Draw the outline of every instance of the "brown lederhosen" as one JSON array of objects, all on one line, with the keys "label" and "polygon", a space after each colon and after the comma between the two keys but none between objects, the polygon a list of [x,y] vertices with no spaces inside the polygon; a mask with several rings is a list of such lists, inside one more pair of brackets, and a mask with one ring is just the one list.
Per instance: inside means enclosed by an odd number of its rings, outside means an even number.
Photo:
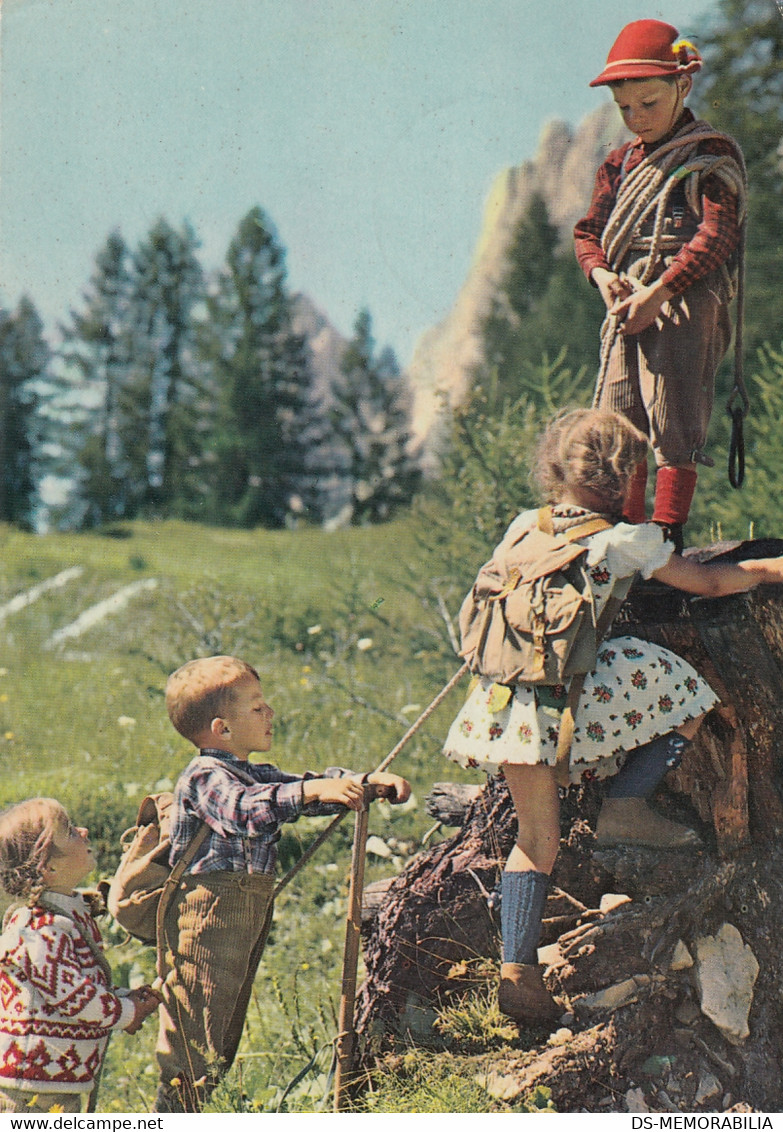
[{"label": "brown lederhosen", "polygon": [[272,919],[274,878],[270,875],[239,872],[218,872],[184,876],[165,916],[165,957],[168,971],[163,988],[164,1002],[160,1009],[160,1024],[156,1051],[160,1072],[159,1103],[163,1093],[166,1105],[156,1111],[199,1111],[218,1081],[232,1066],[241,1038],[253,983]]},{"label": "brown lederhosen", "polygon": [[[722,273],[715,272],[665,303],[657,321],[638,335],[617,335],[611,349],[599,403],[601,407],[619,411],[649,437],[657,465],[681,466],[697,461],[705,444],[713,406],[715,373],[731,341],[731,324],[728,307],[730,296]],[[667,257],[656,274],[661,274],[671,259]],[[634,275],[633,261],[624,269]]]}]

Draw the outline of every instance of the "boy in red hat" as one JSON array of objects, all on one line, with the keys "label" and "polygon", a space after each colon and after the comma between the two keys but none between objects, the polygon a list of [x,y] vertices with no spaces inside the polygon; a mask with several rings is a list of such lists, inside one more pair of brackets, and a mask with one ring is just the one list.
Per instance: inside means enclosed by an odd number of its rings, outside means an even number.
[{"label": "boy in red hat", "polygon": [[[627,127],[637,136],[610,154],[598,171],[589,212],[575,227],[575,250],[581,268],[600,292],[609,313],[602,328],[601,360],[594,405],[619,411],[649,436],[657,467],[653,520],[666,528],[679,549],[696,483],[698,463],[712,464],[703,451],[713,404],[715,374],[732,338],[728,307],[735,293],[746,196],[746,177],[741,149],[733,139],[698,120],[684,104],[701,61],[698,51],[670,25],[650,18],[626,25],[611,48],[604,69],[590,86],[609,86]],[[625,517],[632,522],[646,521],[647,462],[639,466],[626,502]]]}]

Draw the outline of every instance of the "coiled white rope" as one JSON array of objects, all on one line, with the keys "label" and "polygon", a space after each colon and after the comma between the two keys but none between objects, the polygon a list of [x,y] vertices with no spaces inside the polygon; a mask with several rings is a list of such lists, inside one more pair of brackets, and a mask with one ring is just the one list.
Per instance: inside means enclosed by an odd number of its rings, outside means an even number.
[{"label": "coiled white rope", "polygon": [[[699,219],[702,214],[700,190],[701,179],[707,175],[718,176],[737,197],[738,217],[743,243],[747,206],[747,175],[740,151],[727,135],[715,130],[706,123],[697,121],[688,125],[676,136],[649,155],[624,179],[602,236],[602,249],[611,270],[619,273],[629,251],[636,247],[647,252],[622,278],[635,290],[649,284],[662,252],[671,249],[672,241],[662,232],[671,193],[679,182],[685,180],[686,203]],[[615,315],[607,314],[601,328],[600,361],[593,400],[594,408],[600,401],[611,352],[622,321]],[[737,155],[698,153],[698,145],[710,139],[730,141]],[[652,235],[647,238],[640,235],[641,225],[654,210]],[[733,288],[728,272],[724,267],[729,293],[733,298]],[[741,386],[741,371],[735,366],[735,384]]]}]

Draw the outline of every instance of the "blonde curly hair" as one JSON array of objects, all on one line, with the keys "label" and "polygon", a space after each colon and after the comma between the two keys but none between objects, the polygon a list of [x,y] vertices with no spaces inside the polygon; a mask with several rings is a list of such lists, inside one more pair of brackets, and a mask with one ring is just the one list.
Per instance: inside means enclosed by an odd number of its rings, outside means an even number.
[{"label": "blonde curly hair", "polygon": [[644,460],[649,449],[648,438],[624,417],[614,411],[599,409],[574,409],[561,411],[547,424],[536,446],[533,477],[548,503],[559,502],[566,490],[576,488],[590,492],[603,502],[600,510],[610,514],[621,514],[630,481],[638,465]]},{"label": "blonde curly hair", "polygon": [[41,872],[52,857],[59,855],[54,840],[58,833],[67,833],[71,824],[67,811],[57,800],[45,797],[35,797],[14,805],[0,814],[0,884],[8,895],[34,904],[44,887]]}]

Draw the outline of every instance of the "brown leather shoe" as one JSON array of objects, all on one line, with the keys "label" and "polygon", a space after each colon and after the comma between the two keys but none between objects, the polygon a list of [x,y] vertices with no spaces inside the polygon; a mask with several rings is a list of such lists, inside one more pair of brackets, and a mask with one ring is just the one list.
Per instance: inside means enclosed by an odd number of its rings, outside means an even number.
[{"label": "brown leather shoe", "polygon": [[701,839],[695,830],[667,819],[652,809],[643,798],[605,798],[599,813],[596,829],[596,843],[599,848],[608,848],[621,845],[636,846],[665,850],[693,849],[702,846]]},{"label": "brown leather shoe", "polygon": [[501,1012],[519,1024],[526,1025],[534,1025],[554,1021],[563,1013],[544,985],[542,968],[536,964],[502,963],[500,973],[500,982],[498,994],[498,1004]]}]

